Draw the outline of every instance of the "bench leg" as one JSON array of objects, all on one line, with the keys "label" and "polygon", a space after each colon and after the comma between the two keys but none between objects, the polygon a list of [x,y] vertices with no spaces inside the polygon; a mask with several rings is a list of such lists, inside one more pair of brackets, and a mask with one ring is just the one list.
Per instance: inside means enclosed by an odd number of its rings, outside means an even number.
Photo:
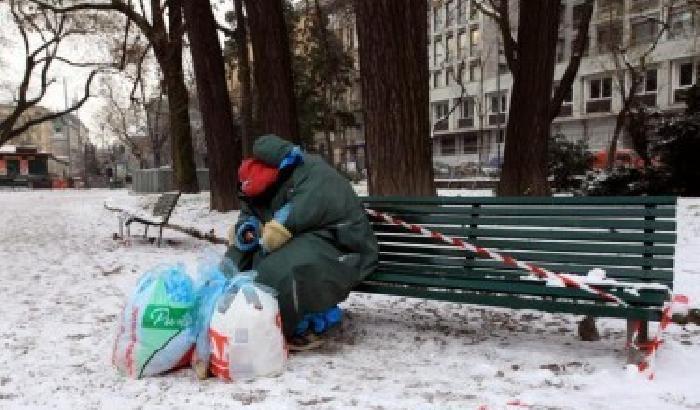
[{"label": "bench leg", "polygon": [[638,364],[644,356],[643,348],[639,348],[648,342],[648,322],[646,321],[627,319],[627,335],[626,346],[628,355],[627,364]]},{"label": "bench leg", "polygon": [[148,225],[146,224],[144,224],[144,238],[147,238],[148,232]]},{"label": "bench leg", "polygon": [[161,225],[159,229],[159,234],[157,242],[157,247],[159,247],[161,246],[162,238],[163,227]]}]

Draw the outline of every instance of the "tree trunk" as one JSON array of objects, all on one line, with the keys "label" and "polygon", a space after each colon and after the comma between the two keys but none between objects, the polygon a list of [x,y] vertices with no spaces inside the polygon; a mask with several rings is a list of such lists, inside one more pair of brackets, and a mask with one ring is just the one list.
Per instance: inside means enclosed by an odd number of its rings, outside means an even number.
[{"label": "tree trunk", "polygon": [[553,84],[560,9],[558,0],[526,1],[520,0],[516,63],[513,73],[514,78],[507,126],[503,168],[498,189],[499,195],[522,196],[551,196],[548,180],[547,150],[551,124],[550,105]]},{"label": "tree trunk", "polygon": [[237,189],[237,169],[241,160],[241,140],[234,126],[230,100],[226,82],[224,61],[217,33],[216,23],[209,3],[198,0],[185,0],[183,9],[186,21],[187,32],[190,42],[199,102],[207,148],[210,188],[210,208],[219,211],[227,211],[238,208]]},{"label": "tree trunk", "polygon": [[167,39],[162,16],[158,15],[157,24],[159,36],[152,43],[155,55],[163,73],[168,101],[168,110],[170,130],[172,160],[176,189],[184,193],[199,193],[192,140],[189,112],[189,98],[184,79],[182,53],[182,0],[172,0],[168,6],[168,20],[170,31]]},{"label": "tree trunk", "polygon": [[427,48],[427,0],[414,1],[407,8],[405,0],[355,0],[355,8],[357,25],[367,159],[369,164],[369,192],[373,195],[411,195],[430,196],[435,195],[431,150],[429,111],[429,82]]},{"label": "tree trunk", "polygon": [[180,63],[179,67],[167,67],[169,72],[164,75],[167,86],[166,94],[168,98],[169,119],[173,166],[176,188],[180,191],[186,193],[195,193],[199,192],[196,174],[196,166],[194,160],[194,154],[191,136],[191,131],[188,106],[189,99],[182,75],[182,67]]},{"label": "tree trunk", "polygon": [[256,91],[258,95],[258,105],[260,129],[255,131],[260,135],[271,133],[294,142],[300,143],[298,124],[294,94],[290,44],[284,17],[282,0],[245,0],[254,58],[254,78]]},{"label": "tree trunk", "polygon": [[251,83],[250,62],[248,50],[248,40],[246,22],[243,10],[243,0],[235,0],[236,21],[238,49],[238,65],[239,63],[238,78],[241,89],[241,130],[242,152],[244,157],[249,157],[252,153],[252,143],[253,145],[252,130],[253,119],[252,117],[253,107]]}]

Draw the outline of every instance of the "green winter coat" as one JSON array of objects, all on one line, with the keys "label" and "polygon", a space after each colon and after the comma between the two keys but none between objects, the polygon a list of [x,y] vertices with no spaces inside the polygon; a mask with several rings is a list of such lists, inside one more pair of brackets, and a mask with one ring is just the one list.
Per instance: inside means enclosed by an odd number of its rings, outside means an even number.
[{"label": "green winter coat", "polygon": [[[277,291],[285,336],[290,336],[299,322],[305,314],[324,311],[344,300],[355,286],[376,268],[378,257],[378,244],[367,218],[362,205],[348,181],[318,156],[304,153],[302,163],[292,167],[284,178],[261,199],[243,204],[236,228],[247,218],[254,216],[263,224],[272,219],[274,213],[286,204],[290,205],[289,214],[283,224],[293,235],[292,239],[276,251],[266,254],[260,246],[255,251],[243,252],[233,244],[225,254],[239,270],[257,270],[257,281],[273,288]],[[257,139],[253,148],[253,157],[277,168],[285,156],[294,148],[293,144],[273,135],[266,135]]]}]

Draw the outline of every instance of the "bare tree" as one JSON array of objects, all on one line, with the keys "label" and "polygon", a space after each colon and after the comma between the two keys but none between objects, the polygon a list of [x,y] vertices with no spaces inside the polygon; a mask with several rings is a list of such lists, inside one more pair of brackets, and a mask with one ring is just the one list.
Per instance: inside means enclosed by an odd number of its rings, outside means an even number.
[{"label": "bare tree", "polygon": [[[604,45],[610,53],[610,58],[614,66],[614,71],[622,104],[621,110],[617,113],[614,131],[608,150],[606,167],[609,171],[614,167],[618,143],[623,130],[629,125],[629,119],[632,113],[640,109],[644,104],[639,94],[644,84],[649,66],[653,61],[653,54],[662,38],[670,29],[670,22],[675,2],[671,0],[665,7],[666,20],[649,16],[644,17],[645,22],[653,26],[656,33],[645,45],[642,38],[642,44],[638,44],[640,39],[631,39],[625,43],[616,40],[612,36],[608,36]],[[627,87],[626,77],[629,77],[629,86]],[[613,20],[610,15],[609,22]]]},{"label": "bare tree", "polygon": [[108,81],[104,81],[102,85],[103,93],[103,97],[106,101],[104,109],[99,115],[101,115],[101,122],[108,131],[127,147],[131,153],[139,162],[139,167],[143,169],[146,165],[148,152],[142,142],[144,141],[148,132],[147,124],[145,100],[143,92],[143,86],[141,89],[142,93],[137,97],[129,99],[126,104],[116,95],[113,85]]},{"label": "bare tree", "polygon": [[182,14],[182,0],[149,0],[148,5],[142,0],[136,4],[131,0],[112,0],[105,2],[74,1],[70,3],[56,0],[30,0],[44,9],[48,9],[58,13],[74,13],[83,11],[98,10],[110,11],[119,13],[127,19],[126,31],[132,24],[138,27],[150,46],[145,48],[141,60],[152,49],[162,72],[168,104],[173,166],[177,188],[183,192],[195,192],[199,191],[196,175],[189,110],[189,97],[184,78],[183,61],[183,37],[185,29]]},{"label": "bare tree", "polygon": [[[92,83],[99,70],[115,65],[106,63],[101,64],[73,61],[59,53],[59,47],[67,38],[87,33],[86,29],[79,24],[63,15],[58,15],[45,10],[39,11],[29,10],[16,0],[10,0],[10,9],[13,21],[20,34],[25,56],[25,66],[21,81],[15,93],[13,110],[4,118],[0,120],[0,147],[35,126],[47,121],[62,117],[77,110],[88,100]],[[33,108],[38,106],[46,94],[50,86],[57,80],[50,76],[50,69],[58,63],[74,67],[94,67],[87,77],[84,87],[84,95],[65,109],[35,116],[29,115]],[[31,90],[30,84],[38,80],[38,91]],[[38,44],[34,46],[31,40],[32,34],[40,40]]]},{"label": "bare tree", "polygon": [[593,0],[585,0],[584,5],[585,12],[577,28],[578,41],[574,43],[571,57],[559,85],[553,91],[555,60],[561,9],[559,0],[518,1],[518,18],[517,37],[513,37],[513,28],[511,22],[511,0],[481,0],[476,4],[484,14],[493,19],[498,25],[503,42],[503,51],[513,78],[513,85],[506,134],[504,162],[498,191],[500,195],[551,195],[548,184],[547,151],[552,120],[557,116],[567,91],[572,85],[587,43],[589,25],[593,8]]}]

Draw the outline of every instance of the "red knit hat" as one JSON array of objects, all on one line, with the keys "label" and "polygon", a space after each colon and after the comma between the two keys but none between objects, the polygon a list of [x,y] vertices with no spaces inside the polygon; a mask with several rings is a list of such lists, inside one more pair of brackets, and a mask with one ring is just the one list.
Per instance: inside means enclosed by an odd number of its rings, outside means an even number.
[{"label": "red knit hat", "polygon": [[238,171],[238,177],[241,184],[241,189],[244,194],[249,197],[254,197],[261,194],[273,184],[274,184],[278,176],[278,169],[268,165],[261,161],[254,159],[244,159]]}]

